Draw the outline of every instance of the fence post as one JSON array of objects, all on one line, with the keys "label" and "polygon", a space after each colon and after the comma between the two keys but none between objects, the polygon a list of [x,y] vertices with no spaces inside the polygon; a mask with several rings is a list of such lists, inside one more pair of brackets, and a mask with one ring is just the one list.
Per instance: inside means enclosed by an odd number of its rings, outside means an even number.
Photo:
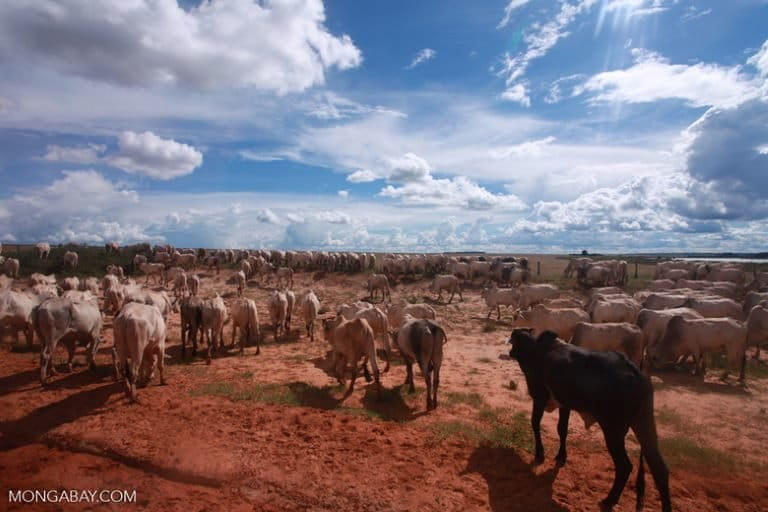
[{"label": "fence post", "polygon": [[634,274],[634,278],[637,279],[638,277],[638,262],[637,258],[634,262],[635,266]]},{"label": "fence post", "polygon": [[537,261],[537,276],[540,276],[541,272],[541,265],[540,261]]}]

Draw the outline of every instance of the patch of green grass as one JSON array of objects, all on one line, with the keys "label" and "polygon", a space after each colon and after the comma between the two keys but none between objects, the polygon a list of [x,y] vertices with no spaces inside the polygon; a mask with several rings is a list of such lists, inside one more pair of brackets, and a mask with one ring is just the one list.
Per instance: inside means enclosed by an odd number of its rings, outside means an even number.
[{"label": "patch of green grass", "polygon": [[336,402],[331,396],[331,392],[337,391],[338,387],[325,386],[320,388],[303,383],[279,384],[261,384],[237,385],[232,382],[213,382],[203,384],[191,390],[192,396],[219,396],[228,398],[234,401],[256,401],[272,405],[301,406],[309,406],[324,409],[330,409],[336,407]]},{"label": "patch of green grass", "polygon": [[472,442],[493,447],[497,447],[530,450],[532,435],[530,427],[524,413],[520,412],[509,417],[505,415],[503,410],[485,407],[480,412],[481,426],[459,421],[450,421],[433,424],[433,436],[436,442],[443,441],[451,437],[461,437]]},{"label": "patch of green grass", "polygon": [[286,355],[285,360],[296,362],[303,362],[307,360],[308,356],[305,354],[292,354],[287,356]]},{"label": "patch of green grass", "polygon": [[341,413],[350,415],[363,417],[371,419],[382,420],[383,418],[381,414],[378,412],[363,408],[341,407],[336,410]]},{"label": "patch of green grass", "polygon": [[479,443],[487,438],[487,433],[475,426],[465,422],[457,421],[447,421],[436,423],[432,426],[433,430],[433,439],[438,442],[444,441],[452,437],[461,437],[471,441]]},{"label": "patch of green grass", "polygon": [[252,371],[245,371],[239,375],[241,379],[246,379],[246,380],[250,379],[254,376],[254,372]]},{"label": "patch of green grass", "polygon": [[671,426],[680,431],[681,430],[687,429],[684,419],[674,410],[666,406],[661,406],[656,412],[656,420],[662,424]]},{"label": "patch of green grass", "polygon": [[488,357],[481,357],[477,359],[477,362],[481,363],[485,363],[487,364],[495,362],[492,359]]},{"label": "patch of green grass", "polygon": [[450,392],[450,391],[443,394],[443,399],[447,404],[452,405],[465,404],[475,408],[479,408],[483,406],[485,402],[482,396],[476,392]]},{"label": "patch of green grass", "polygon": [[482,332],[487,333],[489,333],[497,331],[497,327],[495,323],[491,322],[487,322],[483,325],[482,330]]},{"label": "patch of green grass", "polygon": [[408,303],[413,304],[415,304],[421,302],[419,298],[417,296],[413,295],[410,295],[405,298],[405,299]]},{"label": "patch of green grass", "polygon": [[[720,352],[721,353],[709,354],[707,357],[707,369],[722,370],[729,369],[732,376],[733,375],[737,375],[740,370],[740,367],[733,368],[728,365],[727,359],[724,353]],[[759,379],[768,378],[768,365],[763,364],[751,358],[748,353],[748,358],[746,362],[745,371],[745,377]]]},{"label": "patch of green grass", "polygon": [[706,469],[711,471],[726,470],[733,470],[744,465],[743,459],[713,448],[686,435],[661,438],[658,443],[662,454],[671,464],[699,469]]}]

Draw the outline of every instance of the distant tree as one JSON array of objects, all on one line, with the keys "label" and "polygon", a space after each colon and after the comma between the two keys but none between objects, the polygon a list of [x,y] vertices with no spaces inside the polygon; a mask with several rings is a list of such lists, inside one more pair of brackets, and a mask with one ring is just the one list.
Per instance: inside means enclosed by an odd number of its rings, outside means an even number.
[{"label": "distant tree", "polygon": [[587,250],[586,249],[581,251],[582,256],[587,256],[589,254]]}]

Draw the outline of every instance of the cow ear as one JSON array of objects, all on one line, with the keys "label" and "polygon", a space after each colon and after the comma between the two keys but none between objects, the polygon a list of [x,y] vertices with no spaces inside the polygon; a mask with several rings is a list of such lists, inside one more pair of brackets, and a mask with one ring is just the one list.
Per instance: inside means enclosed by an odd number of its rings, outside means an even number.
[{"label": "cow ear", "polygon": [[545,346],[548,346],[552,344],[557,342],[557,334],[552,331],[545,331],[541,334],[540,334],[537,340],[537,344]]}]

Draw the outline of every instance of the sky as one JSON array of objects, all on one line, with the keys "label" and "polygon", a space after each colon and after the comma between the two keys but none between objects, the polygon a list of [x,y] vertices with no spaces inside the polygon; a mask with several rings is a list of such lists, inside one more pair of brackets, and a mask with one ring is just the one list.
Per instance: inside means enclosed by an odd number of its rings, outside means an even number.
[{"label": "sky", "polygon": [[27,0],[0,3],[0,241],[7,243],[169,242],[180,247],[217,247],[391,251],[596,252],[768,251],[768,0],[419,0],[362,1],[332,0]]}]

